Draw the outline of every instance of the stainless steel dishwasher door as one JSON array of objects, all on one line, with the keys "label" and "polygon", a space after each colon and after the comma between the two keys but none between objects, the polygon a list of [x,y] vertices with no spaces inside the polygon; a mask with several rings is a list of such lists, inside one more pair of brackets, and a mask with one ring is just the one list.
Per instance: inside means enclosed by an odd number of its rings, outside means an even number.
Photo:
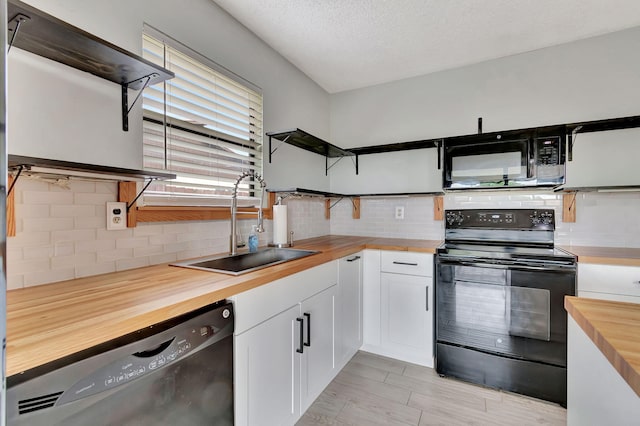
[{"label": "stainless steel dishwasher door", "polygon": [[7,419],[9,425],[49,426],[54,425],[137,425],[190,425],[233,425],[233,331],[234,321],[233,308],[230,303],[219,303],[138,331],[66,358],[8,378],[7,383]]}]

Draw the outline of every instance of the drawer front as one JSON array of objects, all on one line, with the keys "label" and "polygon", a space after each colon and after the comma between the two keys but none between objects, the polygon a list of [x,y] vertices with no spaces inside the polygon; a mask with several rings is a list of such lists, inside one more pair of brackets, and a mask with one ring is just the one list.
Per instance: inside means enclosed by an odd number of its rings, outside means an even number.
[{"label": "drawer front", "polygon": [[433,254],[396,251],[381,251],[381,271],[384,272],[422,276],[433,276]]},{"label": "drawer front", "polygon": [[596,292],[640,297],[640,267],[621,266],[617,265],[587,264],[582,264],[578,263],[578,291]]}]

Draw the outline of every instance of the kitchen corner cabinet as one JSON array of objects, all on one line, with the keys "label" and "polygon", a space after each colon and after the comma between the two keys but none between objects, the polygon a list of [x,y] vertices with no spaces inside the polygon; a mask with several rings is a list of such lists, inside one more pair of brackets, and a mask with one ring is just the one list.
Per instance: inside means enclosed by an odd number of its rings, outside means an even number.
[{"label": "kitchen corner cabinet", "polygon": [[330,262],[237,295],[232,298],[235,304],[236,318],[234,366],[235,378],[235,425],[293,425],[333,378],[337,372],[334,352],[336,323],[335,319],[337,287],[337,262]]},{"label": "kitchen corner cabinet", "polygon": [[640,267],[584,263],[578,263],[578,271],[577,275],[578,289],[578,297],[584,297],[635,303],[640,303]]},{"label": "kitchen corner cabinet", "polygon": [[362,316],[363,300],[362,296],[363,282],[362,276],[363,252],[342,258],[338,262],[338,329],[337,354],[336,358],[339,370],[355,355],[362,345],[363,339],[363,325]]},{"label": "kitchen corner cabinet", "polygon": [[388,251],[372,252],[365,256],[364,307],[364,350],[429,367],[433,367],[433,326],[434,322],[433,287],[433,254]]}]

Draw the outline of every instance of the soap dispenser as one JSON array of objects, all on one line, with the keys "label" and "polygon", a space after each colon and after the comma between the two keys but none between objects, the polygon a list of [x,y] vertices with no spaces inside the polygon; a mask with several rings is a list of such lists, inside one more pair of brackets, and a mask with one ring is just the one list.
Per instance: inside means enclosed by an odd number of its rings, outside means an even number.
[{"label": "soap dispenser", "polygon": [[248,239],[249,252],[257,252],[258,248],[259,240],[257,233],[257,229],[256,225],[252,225],[252,228],[250,233]]}]

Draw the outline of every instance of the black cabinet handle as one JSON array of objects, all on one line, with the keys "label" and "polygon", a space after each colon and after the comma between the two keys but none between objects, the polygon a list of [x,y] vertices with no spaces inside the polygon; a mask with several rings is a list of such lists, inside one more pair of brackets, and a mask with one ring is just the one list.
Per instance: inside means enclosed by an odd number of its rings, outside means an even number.
[{"label": "black cabinet handle", "polygon": [[400,265],[414,266],[418,266],[418,263],[411,263],[407,262],[393,261],[393,264]]},{"label": "black cabinet handle", "polygon": [[353,258],[347,259],[345,260],[348,262],[353,262],[361,258],[360,256],[354,256]]},{"label": "black cabinet handle", "polygon": [[295,318],[297,319],[295,320],[299,322],[299,333],[300,331],[299,338],[299,348],[295,350],[297,353],[301,353],[302,354],[304,350],[303,339],[303,332],[304,334],[303,326],[304,320],[301,318]]},{"label": "black cabinet handle", "polygon": [[308,346],[308,348],[311,344],[311,314],[309,313],[305,313],[303,314],[307,319],[307,342],[304,343],[304,346]]},{"label": "black cabinet handle", "polygon": [[426,310],[428,313],[429,309],[429,286],[426,286]]}]

